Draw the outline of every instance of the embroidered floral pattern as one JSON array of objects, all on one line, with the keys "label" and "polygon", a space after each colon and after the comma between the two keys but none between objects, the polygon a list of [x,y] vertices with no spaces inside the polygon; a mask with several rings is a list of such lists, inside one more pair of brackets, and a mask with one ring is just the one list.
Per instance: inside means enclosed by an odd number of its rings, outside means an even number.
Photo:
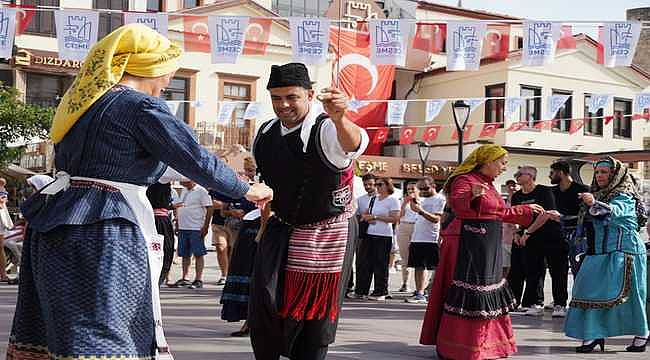
[{"label": "embroidered floral pattern", "polygon": [[501,288],[506,284],[506,280],[502,279],[499,283],[488,285],[480,285],[467,283],[459,280],[453,280],[452,286],[457,286],[462,288],[481,292],[485,292],[497,290]]},{"label": "embroidered floral pattern", "polygon": [[120,192],[120,190],[112,186],[105,184],[97,182],[80,180],[75,180],[71,181],[70,186],[74,188],[93,188],[109,192]]},{"label": "embroidered floral pattern", "polygon": [[446,304],[444,306],[445,311],[451,314],[458,315],[464,317],[470,318],[474,318],[493,319],[507,314],[512,309],[514,309],[515,304],[514,302],[505,307],[490,311],[486,310],[467,310],[460,307],[456,307]]},{"label": "embroidered floral pattern", "polygon": [[485,228],[481,227],[476,227],[468,224],[464,224],[466,225],[463,225],[464,230],[477,234],[485,235],[487,232],[487,230]]}]

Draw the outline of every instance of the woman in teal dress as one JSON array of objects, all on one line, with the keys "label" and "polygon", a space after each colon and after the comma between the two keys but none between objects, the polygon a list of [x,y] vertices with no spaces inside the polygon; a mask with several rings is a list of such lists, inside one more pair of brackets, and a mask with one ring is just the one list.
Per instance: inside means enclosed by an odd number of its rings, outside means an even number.
[{"label": "woman in teal dress", "polygon": [[597,345],[604,352],[605,338],[624,335],[635,335],[634,342],[625,350],[633,352],[644,352],[648,341],[648,330],[646,310],[646,248],[639,234],[640,225],[646,219],[638,203],[640,199],[636,183],[625,166],[619,161],[611,157],[604,157],[596,163],[591,193],[579,194],[594,220],[594,235],[580,271],[575,280],[571,301],[565,324],[565,335],[584,341],[575,351],[582,353],[592,352]]}]

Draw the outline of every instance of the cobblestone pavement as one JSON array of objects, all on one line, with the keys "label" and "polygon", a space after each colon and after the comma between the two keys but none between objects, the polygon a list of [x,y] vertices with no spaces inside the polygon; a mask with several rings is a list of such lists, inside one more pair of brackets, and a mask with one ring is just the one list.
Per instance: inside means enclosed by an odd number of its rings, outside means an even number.
[{"label": "cobblestone pavement", "polygon": [[[223,322],[219,319],[220,309],[218,302],[221,291],[215,284],[218,274],[215,253],[209,253],[207,263],[213,265],[207,267],[205,288],[196,290],[163,288],[161,292],[166,333],[177,360],[248,360],[253,359],[248,338],[231,338],[228,334],[239,329],[240,324]],[[346,301],[343,307],[343,312],[335,345],[330,348],[328,359],[371,359],[376,360],[399,359],[434,359],[433,348],[418,345],[418,338],[425,305],[404,303],[405,294],[395,293],[394,299],[379,303],[374,302]],[[605,353],[579,354],[574,353],[575,341],[565,337],[562,332],[563,319],[551,319],[549,311],[542,317],[532,317],[512,316],[519,351],[513,358],[530,359],[648,359],[650,354],[632,354],[623,351],[632,337],[608,339]],[[15,304],[17,290],[16,286],[0,285],[0,359],[4,359],[5,351]],[[391,274],[391,289],[399,286],[399,275]],[[547,302],[551,300],[550,291],[550,281],[546,281]],[[179,265],[174,265],[174,271],[178,271]]]}]

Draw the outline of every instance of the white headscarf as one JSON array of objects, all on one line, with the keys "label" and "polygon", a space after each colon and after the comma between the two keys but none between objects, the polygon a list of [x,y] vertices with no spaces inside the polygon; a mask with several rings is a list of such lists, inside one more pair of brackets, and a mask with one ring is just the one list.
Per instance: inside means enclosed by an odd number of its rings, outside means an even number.
[{"label": "white headscarf", "polygon": [[43,175],[39,174],[40,175],[34,175],[27,179],[27,183],[35,187],[37,191],[39,191],[44,187],[54,181],[55,180],[51,177],[47,175]]}]

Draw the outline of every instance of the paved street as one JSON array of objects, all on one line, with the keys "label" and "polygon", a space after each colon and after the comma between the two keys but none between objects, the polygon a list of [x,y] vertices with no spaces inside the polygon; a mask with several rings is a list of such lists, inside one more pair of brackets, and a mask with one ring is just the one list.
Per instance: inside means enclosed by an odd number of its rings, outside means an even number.
[{"label": "paved street", "polygon": [[[400,359],[434,359],[432,347],[419,346],[417,341],[425,305],[407,304],[403,302],[404,295],[396,294],[397,299],[381,303],[347,301],[344,305],[336,343],[332,348],[327,359],[371,359],[375,360]],[[213,265],[208,268],[206,279],[209,283],[203,290],[162,289],[163,313],[168,337],[177,360],[245,360],[253,359],[248,338],[230,338],[229,333],[238,330],[240,324],[228,324],[219,319],[220,307],[217,302],[222,288],[214,285],[217,278],[217,268]],[[574,353],[575,342],[562,335],[562,319],[552,319],[548,311],[543,318],[513,317],[519,353],[514,357],[524,359],[648,359],[648,354],[630,354],[623,351],[631,338],[608,339],[605,354],[578,355]],[[16,286],[0,285],[0,359],[4,359],[6,344],[14,309],[17,290]],[[399,286],[399,275],[391,274],[391,288]],[[215,253],[209,253],[208,264],[216,264]],[[550,301],[550,281],[546,281],[548,301]],[[180,265],[175,265],[177,272]]]}]

